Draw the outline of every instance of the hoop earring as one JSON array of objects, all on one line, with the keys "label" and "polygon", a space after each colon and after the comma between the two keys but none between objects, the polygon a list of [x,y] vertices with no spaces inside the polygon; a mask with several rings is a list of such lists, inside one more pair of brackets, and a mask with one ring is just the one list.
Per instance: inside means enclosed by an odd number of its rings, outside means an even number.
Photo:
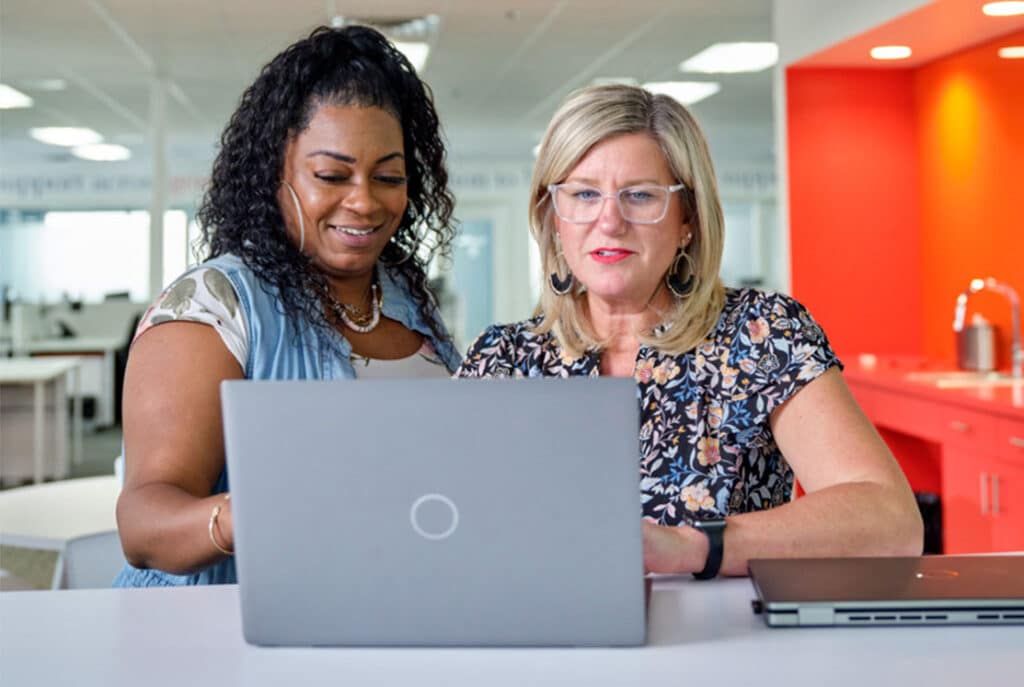
[{"label": "hoop earring", "polygon": [[[563,296],[569,293],[573,287],[574,283],[574,277],[570,270],[567,269],[566,277],[563,278],[558,275],[557,271],[553,271],[549,276],[549,286],[553,293],[559,296]],[[556,254],[556,268],[559,257],[564,262],[564,257],[558,233],[554,231],[554,239]]]},{"label": "hoop earring", "polygon": [[[695,271],[692,259],[682,248],[677,250],[676,257],[670,269],[665,276],[665,283],[667,287],[677,299],[684,299],[692,293],[695,281]],[[684,282],[679,273],[680,260],[685,259],[688,269],[688,278]]]},{"label": "hoop earring", "polygon": [[[389,267],[403,264],[416,255],[422,244],[423,240],[421,236],[414,234],[415,240],[412,246],[405,255],[398,260],[391,262],[386,261],[382,257],[378,259],[378,262]],[[413,233],[414,221],[409,217],[408,208],[403,216],[402,223],[408,222],[408,230]],[[393,241],[403,229],[400,222],[400,228],[392,238]],[[399,244],[395,243],[396,247]]]},{"label": "hoop earring", "polygon": [[304,250],[305,232],[303,212],[296,192],[287,180],[281,180],[290,194],[294,204],[300,227],[300,243],[298,249],[300,253]]},{"label": "hoop earring", "polygon": [[563,296],[569,293],[574,284],[574,278],[571,272],[567,272],[567,276],[564,278],[560,277],[556,272],[552,272],[549,276],[549,286],[553,293],[559,296]]}]

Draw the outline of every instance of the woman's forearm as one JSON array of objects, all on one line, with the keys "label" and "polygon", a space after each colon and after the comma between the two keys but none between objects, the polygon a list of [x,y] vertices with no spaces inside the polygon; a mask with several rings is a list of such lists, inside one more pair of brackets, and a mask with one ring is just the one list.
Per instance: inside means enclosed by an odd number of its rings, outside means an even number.
[{"label": "woman's forearm", "polygon": [[163,483],[151,483],[121,492],[117,506],[117,520],[123,549],[128,562],[138,568],[153,568],[176,574],[189,574],[216,562],[225,556],[214,545],[210,537],[210,520],[214,508],[219,505],[220,511],[216,521],[214,534],[220,546],[229,550],[233,549],[233,527],[230,504],[222,494],[199,498],[178,487]]},{"label": "woman's forearm", "polygon": [[729,518],[726,530],[722,573],[728,575],[745,575],[750,558],[782,557],[905,556],[921,555],[923,545],[923,523],[912,497],[903,488],[868,482],[851,482],[837,485],[806,495],[775,509],[743,514]]},{"label": "woman's forearm", "polygon": [[[724,534],[724,550],[720,575],[746,576],[748,561],[753,558],[921,555],[923,543],[923,523],[912,497],[903,486],[891,486],[870,482],[849,482],[826,488],[774,509],[729,516]],[[645,563],[648,570],[661,573],[683,573],[701,571],[707,559],[708,545],[704,534],[691,527],[661,527],[645,525]]]}]

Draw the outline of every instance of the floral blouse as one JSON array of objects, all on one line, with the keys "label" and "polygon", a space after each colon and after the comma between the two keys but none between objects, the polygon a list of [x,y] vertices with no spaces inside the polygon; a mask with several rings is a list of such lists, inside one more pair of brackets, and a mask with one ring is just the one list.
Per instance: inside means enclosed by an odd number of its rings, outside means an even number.
[{"label": "floral blouse", "polygon": [[[642,345],[634,369],[640,407],[640,469],[644,516],[660,524],[673,525],[775,507],[790,500],[794,475],[777,446],[769,423],[770,413],[812,380],[839,363],[823,332],[802,305],[786,295],[750,289],[727,289],[726,302],[717,324],[708,338],[694,349],[676,357]],[[538,335],[532,331],[540,318],[513,324],[491,326],[471,345],[457,374],[461,377],[521,377],[599,375],[600,354],[594,350],[575,360],[564,358],[553,334]]]}]

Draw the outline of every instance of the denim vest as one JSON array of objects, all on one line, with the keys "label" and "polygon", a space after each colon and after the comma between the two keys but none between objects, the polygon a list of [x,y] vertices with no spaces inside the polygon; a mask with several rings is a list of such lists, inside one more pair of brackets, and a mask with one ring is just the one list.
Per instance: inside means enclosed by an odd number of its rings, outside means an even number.
[{"label": "denim vest", "polygon": [[[351,344],[337,331],[326,332],[309,325],[299,326],[283,314],[276,289],[262,282],[236,255],[223,255],[203,263],[202,267],[213,267],[224,274],[232,283],[244,312],[248,330],[249,349],[244,371],[245,378],[258,380],[353,379],[357,376],[350,360]],[[428,339],[441,359],[452,373],[458,366],[461,359],[452,342],[438,340],[433,334],[401,277],[391,272],[387,266],[378,262],[378,275],[383,297],[382,315],[398,322]],[[138,569],[126,563],[114,582],[114,587],[168,586],[237,583],[234,559],[229,557],[194,574],[178,575],[152,569]],[[228,480],[225,467],[210,495],[228,491]],[[437,313],[433,311],[434,320],[443,328]]]}]

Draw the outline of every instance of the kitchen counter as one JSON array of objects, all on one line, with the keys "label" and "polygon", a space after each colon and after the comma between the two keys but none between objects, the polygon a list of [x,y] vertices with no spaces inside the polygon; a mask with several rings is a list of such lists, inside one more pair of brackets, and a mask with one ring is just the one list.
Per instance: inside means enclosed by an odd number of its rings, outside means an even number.
[{"label": "kitchen counter", "polygon": [[908,374],[953,371],[953,366],[915,357],[855,355],[839,356],[845,365],[844,376],[849,383],[890,390],[924,399],[954,404],[1013,419],[1024,421],[1024,380],[998,386],[982,386],[942,388],[933,383],[909,379]]}]

